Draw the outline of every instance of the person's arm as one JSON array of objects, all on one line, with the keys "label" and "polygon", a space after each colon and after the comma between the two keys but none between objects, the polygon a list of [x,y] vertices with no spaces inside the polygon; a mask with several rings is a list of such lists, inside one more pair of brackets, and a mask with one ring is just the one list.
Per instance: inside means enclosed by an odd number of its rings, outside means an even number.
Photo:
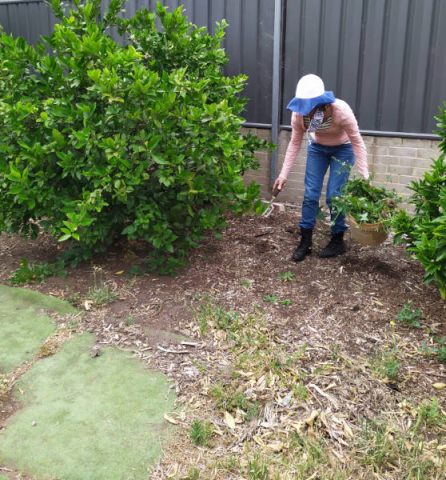
[{"label": "person's arm", "polygon": [[285,187],[287,178],[290,171],[300,150],[302,143],[304,131],[303,127],[297,114],[293,113],[291,121],[292,129],[292,133],[290,141],[287,148],[283,165],[280,173],[273,186],[273,190],[277,187],[282,191]]},{"label": "person's arm", "polygon": [[369,178],[368,164],[367,159],[367,152],[362,136],[361,136],[356,118],[352,110],[350,109],[345,112],[344,125],[345,130],[351,142],[355,158],[356,163],[358,170],[362,177],[366,180]]}]

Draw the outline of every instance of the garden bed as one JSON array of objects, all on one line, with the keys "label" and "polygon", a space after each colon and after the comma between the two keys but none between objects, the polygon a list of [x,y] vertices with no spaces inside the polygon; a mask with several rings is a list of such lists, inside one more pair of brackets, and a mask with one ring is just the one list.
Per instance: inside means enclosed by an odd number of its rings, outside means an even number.
[{"label": "garden bed", "polygon": [[[446,306],[434,284],[423,285],[424,268],[416,261],[407,258],[404,246],[393,246],[390,238],[379,247],[364,247],[354,242],[347,233],[348,252],[334,259],[319,259],[315,253],[299,264],[289,260],[297,242],[298,211],[292,210],[265,217],[231,218],[220,242],[209,235],[191,255],[189,266],[180,271],[177,278],[154,275],[126,276],[132,266],[143,263],[144,243],[117,244],[107,253],[69,270],[65,278],[49,277],[44,284],[31,284],[29,288],[67,300],[86,312],[69,328],[94,332],[102,342],[131,350],[149,366],[169,376],[182,404],[191,408],[169,413],[168,420],[178,425],[177,441],[165,450],[165,456],[152,474],[153,478],[424,478],[406,476],[412,467],[423,468],[427,478],[440,478],[442,441],[436,442],[444,429],[445,393],[432,385],[446,382],[446,365],[437,360],[438,340],[446,335]],[[18,269],[23,257],[30,262],[50,261],[61,246],[44,234],[28,244],[3,234],[0,243],[0,282],[7,284],[13,270]],[[116,300],[99,308],[93,305],[90,296],[95,283],[117,295]],[[415,317],[421,328],[410,327],[395,317],[410,300],[412,308],[422,312]],[[320,251],[328,239],[328,226],[320,223],[314,251]],[[416,441],[423,437],[425,448],[417,454]],[[0,410],[10,412],[4,396]],[[210,439],[206,439],[206,422],[210,422]]]}]

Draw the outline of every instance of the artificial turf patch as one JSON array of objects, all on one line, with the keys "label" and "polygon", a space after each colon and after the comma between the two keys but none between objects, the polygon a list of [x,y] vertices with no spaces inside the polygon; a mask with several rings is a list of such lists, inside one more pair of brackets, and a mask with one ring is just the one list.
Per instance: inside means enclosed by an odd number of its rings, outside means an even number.
[{"label": "artificial turf patch", "polygon": [[7,373],[23,362],[31,360],[38,351],[42,344],[56,329],[54,321],[44,314],[44,310],[50,310],[59,314],[77,313],[75,309],[67,302],[35,292],[20,288],[12,288],[0,284],[0,373]]},{"label": "artificial turf patch", "polygon": [[6,428],[0,432],[0,463],[8,465],[39,480],[53,478],[76,480],[94,479],[99,480],[140,480],[148,478],[148,472],[161,454],[160,439],[168,437],[168,429],[162,413],[173,409],[174,397],[164,376],[145,370],[142,364],[129,358],[127,353],[111,348],[103,349],[101,356],[92,358],[89,353],[94,340],[94,336],[85,333],[63,345],[55,355],[38,361],[22,378],[17,386],[24,407],[8,420]]}]

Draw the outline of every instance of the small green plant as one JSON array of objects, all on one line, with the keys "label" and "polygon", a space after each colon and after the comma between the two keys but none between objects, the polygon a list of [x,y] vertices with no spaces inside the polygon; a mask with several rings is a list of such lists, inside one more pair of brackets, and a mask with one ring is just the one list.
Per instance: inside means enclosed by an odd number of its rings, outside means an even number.
[{"label": "small green plant", "polygon": [[371,358],[370,363],[371,369],[379,376],[385,379],[392,381],[398,380],[399,371],[402,365],[401,361],[397,358],[397,347],[390,348],[386,348],[386,350],[379,349]]},{"label": "small green plant", "polygon": [[446,421],[446,415],[442,414],[439,408],[438,399],[434,397],[430,401],[426,401],[417,409],[417,420],[414,427],[415,431],[418,431],[419,428],[425,425],[430,426],[436,426],[441,427]]},{"label": "small green plant", "polygon": [[446,345],[443,344],[438,348],[437,353],[437,357],[440,362],[445,363],[446,363]]},{"label": "small green plant", "polygon": [[68,330],[75,330],[79,327],[79,323],[74,321],[71,318],[68,322],[67,327]]},{"label": "small green plant", "polygon": [[422,314],[421,310],[418,309],[416,310],[412,308],[412,301],[407,302],[409,303],[403,305],[403,309],[395,317],[406,326],[415,328],[419,328],[420,324],[418,320]]},{"label": "small green plant", "polygon": [[69,303],[73,304],[77,303],[80,299],[80,295],[77,293],[73,292],[68,295],[67,300]]},{"label": "small green plant", "polygon": [[295,278],[295,274],[289,271],[286,272],[282,274],[278,274],[278,276],[281,280],[285,282],[290,281]]},{"label": "small green plant", "polygon": [[246,280],[241,280],[240,285],[244,287],[249,287],[251,285],[250,281]]},{"label": "small green plant", "polygon": [[9,281],[13,284],[43,283],[47,277],[51,276],[66,277],[67,272],[64,268],[63,262],[51,263],[46,263],[42,262],[38,263],[30,263],[23,257],[19,270],[12,272],[12,276]]},{"label": "small green plant", "polygon": [[218,306],[214,306],[213,312],[213,316],[217,328],[233,332],[239,328],[239,314],[232,310],[226,311],[225,309]]},{"label": "small green plant", "polygon": [[286,299],[281,301],[282,305],[286,306],[290,306],[291,302],[289,299]]},{"label": "small green plant", "polygon": [[98,284],[95,271],[94,276],[94,287],[89,288],[87,295],[87,300],[91,301],[93,306],[101,306],[115,301],[117,297],[115,293],[110,291],[110,287],[104,284],[101,277]]},{"label": "small green plant", "polygon": [[271,294],[273,295],[265,295],[263,299],[263,300],[267,302],[274,303],[278,302],[279,299],[277,295],[275,294]]},{"label": "small green plant", "polygon": [[234,412],[239,409],[245,412],[244,421],[249,423],[253,419],[258,417],[260,412],[260,403],[247,397],[245,393],[235,391],[228,387],[223,387],[223,385],[216,385],[209,390],[210,396],[214,399],[216,407],[222,411]]},{"label": "small green plant", "polygon": [[430,358],[434,355],[436,355],[438,360],[443,363],[446,363],[446,347],[445,343],[446,341],[446,337],[439,338],[434,336],[434,340],[438,343],[438,346],[429,347],[428,345],[424,343],[419,351],[424,357]]},{"label": "small green plant", "polygon": [[191,427],[189,433],[195,445],[207,446],[209,445],[209,441],[212,435],[212,424],[208,421],[196,420],[192,422]]},{"label": "small green plant", "polygon": [[303,401],[307,400],[309,397],[308,391],[303,383],[299,382],[298,384],[293,387],[293,391],[296,397]]},{"label": "small green plant", "polygon": [[130,326],[134,324],[135,322],[135,318],[132,316],[128,316],[127,318],[126,316],[125,322],[124,322],[126,326]]},{"label": "small green plant", "polygon": [[335,344],[331,345],[332,360],[335,361],[337,361],[339,357],[339,350],[340,350],[338,345],[336,344]]}]

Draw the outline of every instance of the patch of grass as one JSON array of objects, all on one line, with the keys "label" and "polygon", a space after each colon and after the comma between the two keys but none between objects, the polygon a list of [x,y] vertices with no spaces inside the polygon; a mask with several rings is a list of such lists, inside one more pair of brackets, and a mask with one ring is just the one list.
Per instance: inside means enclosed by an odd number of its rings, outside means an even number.
[{"label": "patch of grass", "polygon": [[209,390],[210,396],[214,399],[216,407],[222,411],[234,412],[238,409],[242,410],[245,414],[244,421],[249,423],[253,419],[258,417],[260,412],[260,402],[249,399],[245,393],[236,391],[233,389],[237,386],[229,385],[224,386],[220,384],[213,387]]},{"label": "patch of grass", "polygon": [[367,466],[371,466],[376,470],[380,471],[385,463],[392,465],[398,460],[398,453],[395,444],[391,441],[391,437],[386,433],[386,426],[383,422],[366,419],[360,419],[360,425],[361,429],[356,439],[355,452],[360,464]]},{"label": "patch of grass", "polygon": [[269,295],[265,295],[263,299],[265,301],[270,303],[274,303],[278,302],[279,299],[277,295],[276,294],[273,294]]},{"label": "patch of grass", "polygon": [[398,359],[396,347],[390,348],[390,346],[387,350],[378,349],[376,353],[371,357],[369,362],[371,370],[380,377],[386,379],[393,381],[398,381],[399,371],[403,363]]},{"label": "patch of grass", "polygon": [[252,459],[248,459],[248,463],[247,470],[248,478],[252,480],[267,480],[270,478],[269,476],[267,463],[265,458],[264,458],[259,454],[255,454]]},{"label": "patch of grass", "polygon": [[75,330],[79,327],[79,323],[70,319],[67,324],[67,329],[70,330]]},{"label": "patch of grass", "polygon": [[98,284],[96,275],[96,271],[94,274],[94,287],[89,288],[87,295],[87,300],[91,301],[93,306],[101,306],[110,303],[114,302],[117,298],[117,294],[110,291],[110,287],[103,282],[101,277]]},{"label": "patch of grass", "polygon": [[76,304],[80,299],[80,295],[78,293],[72,292],[74,293],[70,293],[67,298],[67,301],[72,304]]},{"label": "patch of grass", "polygon": [[289,271],[286,272],[281,274],[278,274],[278,276],[281,280],[285,282],[290,281],[295,278],[295,274]]},{"label": "patch of grass", "polygon": [[130,316],[126,317],[126,318],[124,322],[126,326],[129,326],[134,325],[135,321],[135,318],[133,316]]},{"label": "patch of grass", "polygon": [[199,328],[201,337],[205,336],[209,325],[210,326],[233,333],[239,329],[239,314],[231,310],[227,310],[218,305],[215,305],[209,300],[201,304],[199,312],[195,315]]},{"label": "patch of grass", "polygon": [[431,358],[432,356],[436,356],[439,361],[446,364],[446,344],[445,346],[446,337],[441,338],[433,337],[438,344],[438,346],[429,347],[425,342],[419,350],[417,351],[427,358]]},{"label": "patch of grass", "polygon": [[446,415],[442,414],[439,408],[438,399],[435,397],[430,401],[426,401],[417,409],[417,420],[415,426],[415,431],[417,431],[423,426],[435,426],[440,427],[446,423]]},{"label": "patch of grass", "polygon": [[195,467],[191,467],[188,473],[185,477],[181,477],[181,480],[199,480],[200,476],[200,471],[199,469]]},{"label": "patch of grass", "polygon": [[333,344],[332,346],[331,344],[331,351],[332,355],[331,357],[333,361],[337,361],[339,357],[339,347],[337,344]]},{"label": "patch of grass", "polygon": [[189,434],[193,441],[195,445],[205,446],[209,446],[209,441],[212,435],[212,424],[208,421],[196,420],[192,422]]},{"label": "patch of grass", "polygon": [[298,384],[293,387],[293,391],[296,397],[300,399],[302,401],[306,401],[309,397],[308,391],[303,383],[299,382]]},{"label": "patch of grass", "polygon": [[243,279],[242,281],[241,279],[240,285],[244,287],[249,287],[251,285],[250,281]]},{"label": "patch of grass", "polygon": [[291,302],[289,299],[286,299],[281,301],[282,305],[286,306],[290,306]]},{"label": "patch of grass", "polygon": [[379,478],[397,478],[395,477],[387,477],[386,473],[395,470],[399,472],[398,478],[417,480],[440,478],[435,474],[444,469],[439,464],[439,460],[433,461],[432,456],[428,457],[424,454],[424,440],[415,433],[415,428],[408,432],[399,431],[398,427],[394,428],[386,421],[380,420],[360,419],[361,429],[355,440],[351,453],[351,458],[358,461],[362,466],[379,475]]},{"label": "patch of grass", "polygon": [[43,283],[47,277],[51,276],[66,277],[67,272],[64,268],[64,263],[60,262],[52,264],[43,262],[37,263],[28,263],[24,257],[19,269],[13,272],[9,282],[13,284],[21,285],[31,283]]},{"label": "patch of grass", "polygon": [[403,305],[403,309],[396,315],[396,319],[397,319],[407,327],[418,328],[421,326],[418,320],[422,315],[422,311],[420,309],[416,309],[416,310],[412,308],[412,301],[407,302],[409,303]]}]

